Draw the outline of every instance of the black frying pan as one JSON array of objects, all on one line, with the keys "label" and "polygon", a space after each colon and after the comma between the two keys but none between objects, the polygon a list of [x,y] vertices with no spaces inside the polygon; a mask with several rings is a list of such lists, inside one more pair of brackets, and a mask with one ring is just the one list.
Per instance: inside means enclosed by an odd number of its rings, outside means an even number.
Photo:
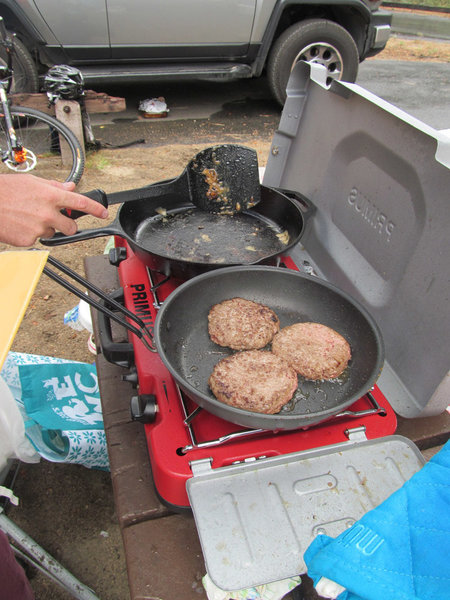
[{"label": "black frying pan", "polygon": [[[295,200],[278,190],[260,186],[261,200],[253,209],[232,215],[211,214],[195,207],[183,193],[160,193],[155,197],[143,197],[145,188],[141,188],[139,199],[129,200],[122,204],[114,221],[109,226],[80,231],[71,236],[56,234],[52,238],[40,240],[45,245],[58,245],[105,236],[116,235],[125,239],[144,264],[161,272],[185,279],[203,272],[232,265],[251,264],[277,264],[278,257],[298,243],[304,231],[305,219],[313,210],[300,198]],[[125,192],[103,195],[109,205],[110,199]],[[90,197],[97,199],[95,193],[91,192]]]},{"label": "black frying pan", "polygon": [[[338,413],[369,391],[380,374],[384,359],[384,347],[379,329],[370,314],[357,302],[334,286],[317,278],[286,269],[267,266],[242,266],[222,269],[200,275],[178,287],[165,301],[158,314],[155,325],[155,343],[162,360],[181,388],[200,406],[225,420],[250,428],[272,430],[305,427],[322,421]],[[238,296],[265,304],[274,310],[278,316],[282,327],[301,321],[319,322],[336,330],[348,340],[352,351],[352,358],[347,369],[338,381],[312,382],[299,377],[299,387],[294,399],[276,415],[261,414],[231,407],[215,399],[208,386],[208,380],[214,366],[219,360],[233,352],[215,345],[208,336],[207,315],[213,304]]]}]

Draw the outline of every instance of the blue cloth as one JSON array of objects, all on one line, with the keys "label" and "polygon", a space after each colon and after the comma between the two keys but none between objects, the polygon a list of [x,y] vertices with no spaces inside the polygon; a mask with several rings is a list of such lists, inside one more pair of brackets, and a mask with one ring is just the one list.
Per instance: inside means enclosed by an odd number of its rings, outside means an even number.
[{"label": "blue cloth", "polygon": [[338,600],[450,600],[450,440],[427,464],[398,490],[377,507],[367,513],[350,528],[334,539],[324,535],[317,536],[310,545],[304,556],[309,575],[316,585],[321,576],[341,584],[347,590],[338,596]]}]

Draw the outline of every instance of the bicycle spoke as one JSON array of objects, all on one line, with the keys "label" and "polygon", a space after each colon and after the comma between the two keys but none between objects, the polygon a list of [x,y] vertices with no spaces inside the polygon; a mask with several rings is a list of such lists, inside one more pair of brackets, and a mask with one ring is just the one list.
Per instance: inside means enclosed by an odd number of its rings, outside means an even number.
[{"label": "bicycle spoke", "polygon": [[[11,110],[13,123],[18,141],[24,146],[23,159],[23,165],[4,162],[0,164],[0,172],[4,173],[13,170],[20,172],[26,170],[26,164],[31,164],[35,156],[35,165],[30,172],[44,178],[64,181],[70,179],[80,179],[84,164],[81,147],[72,133],[67,134],[62,125],[46,115],[41,116],[30,109],[14,107]],[[0,119],[0,146],[3,152],[6,147],[6,141],[4,121]],[[61,148],[65,149],[65,154],[61,154]]]}]

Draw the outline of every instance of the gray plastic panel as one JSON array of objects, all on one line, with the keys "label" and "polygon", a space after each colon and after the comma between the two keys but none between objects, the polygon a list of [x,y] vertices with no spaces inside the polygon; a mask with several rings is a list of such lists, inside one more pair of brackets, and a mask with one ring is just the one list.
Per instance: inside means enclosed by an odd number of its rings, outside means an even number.
[{"label": "gray plastic panel", "polygon": [[202,547],[208,574],[217,586],[225,590],[236,590],[280,580],[306,572],[303,554],[315,536],[322,533],[335,537],[384,500],[424,465],[424,459],[411,441],[398,435],[373,441],[351,442],[211,470],[207,460],[192,464],[194,477],[188,480],[187,489]]},{"label": "gray plastic panel", "polygon": [[356,85],[334,82],[330,90],[320,83],[324,68],[314,64],[310,80],[308,65],[299,62],[290,79],[287,98],[278,130],[274,137],[263,181],[265,185],[297,191],[307,197],[317,209],[302,241],[304,247],[294,250],[293,257],[304,249],[325,277],[364,304],[380,326],[386,347],[386,364],[378,383],[398,414],[409,417],[442,413],[450,402],[450,235],[450,135],[428,126]]}]

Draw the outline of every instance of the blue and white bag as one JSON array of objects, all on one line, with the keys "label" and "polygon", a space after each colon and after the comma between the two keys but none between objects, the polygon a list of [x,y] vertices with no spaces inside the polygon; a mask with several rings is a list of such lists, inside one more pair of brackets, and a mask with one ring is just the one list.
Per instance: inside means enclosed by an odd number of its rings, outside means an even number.
[{"label": "blue and white bag", "polygon": [[81,464],[90,468],[108,469],[109,465],[100,400],[97,375],[95,365],[50,357],[10,352],[5,361],[1,374],[8,385],[21,411],[25,424],[26,435],[41,456],[49,461]]}]

